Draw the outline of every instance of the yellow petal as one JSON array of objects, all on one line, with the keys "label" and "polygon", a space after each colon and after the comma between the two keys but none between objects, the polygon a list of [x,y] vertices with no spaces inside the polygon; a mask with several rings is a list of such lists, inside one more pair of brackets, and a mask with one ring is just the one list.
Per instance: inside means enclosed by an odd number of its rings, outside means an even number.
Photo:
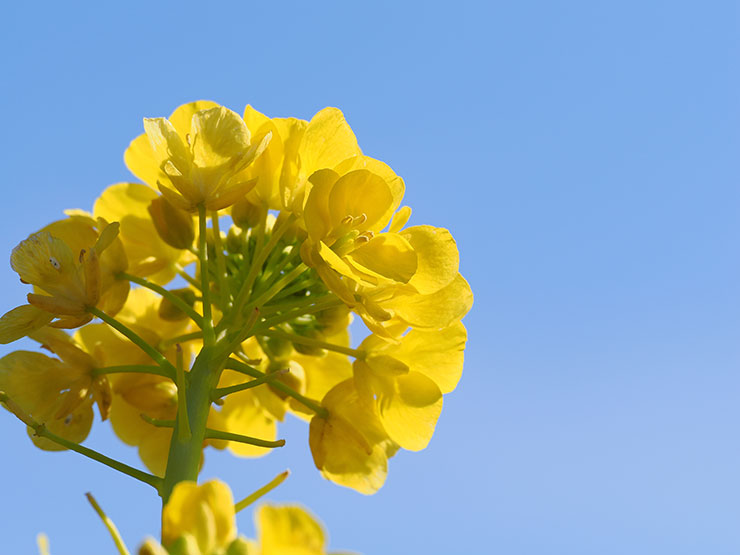
[{"label": "yellow petal", "polygon": [[329,208],[329,195],[333,186],[339,178],[339,174],[330,169],[324,169],[313,173],[309,179],[311,185],[311,189],[304,208],[304,219],[309,236],[314,242],[318,242],[328,235],[331,230],[331,226]]},{"label": "yellow petal", "polygon": [[191,126],[193,115],[203,110],[219,107],[216,102],[205,100],[200,100],[181,105],[174,110],[168,119],[180,136],[184,137],[191,132]]},{"label": "yellow petal", "polygon": [[188,173],[190,166],[190,157],[186,146],[182,138],[167,119],[159,117],[160,118],[144,118],[144,126],[145,132],[150,142],[157,165],[161,167],[169,160],[181,173]]},{"label": "yellow petal", "polygon": [[222,106],[218,106],[197,112],[192,117],[190,136],[194,164],[198,167],[202,168],[219,166],[242,154],[248,149],[250,141],[250,133],[243,119],[236,113]]},{"label": "yellow petal", "polygon": [[361,231],[370,229],[377,230],[376,226],[384,215],[393,201],[392,194],[387,184],[381,177],[366,170],[355,170],[341,177],[334,185],[329,195],[329,209],[331,228],[336,229],[341,225],[341,221],[347,217],[360,218],[364,216],[364,223],[353,226],[356,230]]},{"label": "yellow petal", "polygon": [[200,486],[194,482],[183,481],[177,484],[163,510],[162,519],[162,535],[163,543],[166,547],[183,535],[190,534],[195,537],[202,552],[208,554],[213,551],[223,549],[236,538],[236,523],[233,497],[228,486],[219,480],[213,480]]},{"label": "yellow petal", "polygon": [[459,264],[459,253],[455,242],[448,230],[425,225],[407,228],[400,233],[412,246],[417,255],[418,265],[416,272],[408,283],[423,295],[434,293],[450,283],[457,276]]},{"label": "yellow petal", "polygon": [[124,156],[124,161],[129,170],[138,178],[152,187],[156,187],[157,181],[162,181],[169,182],[169,180],[161,170],[159,161],[148,137],[145,132],[134,139],[126,150]]},{"label": "yellow petal", "polygon": [[[174,264],[180,259],[182,251],[172,247],[163,241],[155,226],[149,211],[149,206],[161,199],[153,189],[144,185],[128,183],[121,183],[109,186],[96,201],[93,211],[96,218],[101,217],[109,221],[120,222],[120,236],[130,264],[129,273],[143,277],[159,274],[153,280],[160,285],[166,283],[175,276]],[[171,226],[176,233],[181,227]]]},{"label": "yellow petal", "polygon": [[355,136],[340,110],[329,107],[318,112],[309,122],[300,146],[301,172],[307,177],[316,170],[326,168],[332,168],[347,158],[361,154]]},{"label": "yellow petal", "polygon": [[383,485],[387,472],[387,449],[389,441],[372,406],[361,402],[351,378],[339,384],[327,393],[321,404],[329,410],[329,416],[325,419],[315,415],[311,421],[309,429],[309,443],[316,466],[324,477],[340,485],[354,489],[362,494],[373,494]]},{"label": "yellow petal", "polygon": [[326,537],[321,525],[305,508],[295,505],[286,505],[280,506],[268,504],[263,504],[255,511],[255,524],[262,555],[324,555],[325,551]]},{"label": "yellow petal", "polygon": [[[49,431],[63,438],[76,443],[81,443],[86,439],[92,426],[93,418],[92,400],[88,399],[69,414],[62,418],[56,418],[51,415],[38,419]],[[67,449],[46,438],[36,436],[32,430],[28,428],[28,434],[34,444],[41,449],[51,451],[60,451]]]},{"label": "yellow petal", "polygon": [[57,291],[69,288],[78,288],[77,293],[81,294],[82,283],[77,273],[79,266],[74,252],[64,240],[52,235],[46,230],[33,234],[14,248],[11,254],[11,266],[19,275],[22,281],[36,285],[53,294]]},{"label": "yellow petal", "polygon": [[144,436],[140,442],[138,451],[139,457],[152,474],[162,477],[165,475],[171,439],[173,432],[171,428],[159,428],[149,425],[152,429],[149,433]]},{"label": "yellow petal", "polygon": [[437,329],[447,327],[459,320],[470,310],[473,302],[473,296],[467,281],[458,273],[451,283],[431,295],[398,295],[387,302],[384,306],[393,309],[396,315],[413,327],[423,329]]},{"label": "yellow petal", "polygon": [[392,346],[388,351],[395,357],[409,365],[412,370],[422,373],[433,380],[445,394],[454,390],[462,374],[465,344],[467,339],[467,332],[462,322],[455,322],[450,327],[439,330],[412,330],[402,338],[401,343],[397,346]]},{"label": "yellow petal", "polygon": [[411,372],[395,379],[395,389],[392,394],[379,393],[378,400],[380,418],[384,427],[390,438],[404,448],[413,451],[419,451],[426,447],[432,436],[441,411],[443,402],[442,395],[437,385],[429,378],[419,372]]},{"label": "yellow petal", "polygon": [[367,242],[354,249],[350,255],[351,259],[362,265],[364,269],[370,270],[374,275],[398,282],[405,283],[414,277],[417,270],[417,254],[411,244],[399,234],[389,233],[382,233],[375,236]]},{"label": "yellow petal", "polygon": [[7,344],[28,335],[49,323],[52,319],[53,315],[46,311],[31,305],[22,305],[11,310],[4,314],[0,319],[0,344]]},{"label": "yellow petal", "polygon": [[389,226],[389,232],[394,233],[399,232],[405,226],[409,219],[411,215],[412,211],[410,207],[404,206],[397,211],[394,215]]}]

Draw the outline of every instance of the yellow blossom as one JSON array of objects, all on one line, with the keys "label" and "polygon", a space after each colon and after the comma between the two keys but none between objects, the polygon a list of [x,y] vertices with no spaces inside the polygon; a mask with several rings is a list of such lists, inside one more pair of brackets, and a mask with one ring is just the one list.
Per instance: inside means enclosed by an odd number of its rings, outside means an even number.
[{"label": "yellow blossom", "polygon": [[193,537],[202,555],[210,555],[225,549],[236,537],[236,523],[233,498],[229,486],[218,480],[213,480],[202,485],[187,481],[178,483],[163,510],[162,519],[162,538],[164,546],[169,546],[182,536],[188,535]]},{"label": "yellow blossom", "polygon": [[454,389],[462,374],[463,354],[466,338],[466,331],[462,323],[458,322],[446,329],[429,331],[412,330],[396,343],[388,342],[373,334],[362,342],[360,349],[366,351],[366,356],[354,362],[355,384],[366,402],[375,403],[380,421],[391,439],[405,449],[416,451],[426,448],[431,438],[442,407],[442,395]]},{"label": "yellow blossom", "polygon": [[224,107],[203,101],[182,105],[169,118],[144,118],[144,127],[149,146],[139,137],[133,141],[126,156],[126,160],[133,173],[151,185],[158,186],[163,195],[174,205],[182,209],[192,211],[199,205],[204,205],[207,210],[219,210],[232,205],[254,187],[255,181],[244,174],[244,170],[260,155],[270,141],[271,134],[264,135],[258,143],[250,143],[250,132],[243,120],[239,115]]},{"label": "yellow blossom", "polygon": [[[120,183],[107,187],[94,204],[93,217],[120,222],[120,238],[126,253],[129,264],[128,272],[136,276],[147,277],[155,283],[164,284],[170,281],[175,275],[178,264],[185,265],[193,260],[192,254],[185,249],[192,244],[194,235],[192,218],[189,214],[182,212],[190,224],[190,241],[186,240],[175,248],[161,238],[151,213],[152,207],[158,208],[163,200],[153,189],[144,185],[131,183]],[[178,229],[174,222],[166,221],[165,226],[174,232]]]},{"label": "yellow blossom", "polygon": [[378,417],[377,411],[373,404],[360,397],[351,378],[338,384],[327,393],[320,404],[329,412],[327,417],[317,415],[312,418],[309,430],[309,443],[315,464],[324,477],[340,485],[354,489],[362,494],[373,494],[384,484],[387,473],[387,459],[395,453],[397,446],[387,435]]},{"label": "yellow blossom", "polygon": [[[33,333],[31,337],[60,358],[52,358],[40,353],[25,351],[15,351],[0,359],[0,390],[5,391],[25,412],[52,432],[66,439],[79,443],[87,437],[93,421],[92,403],[96,401],[102,420],[107,418],[112,399],[110,386],[106,376],[95,376],[97,366],[93,358],[76,344],[68,335],[61,331],[46,327]],[[43,450],[62,450],[59,445],[29,432],[34,443]]]}]

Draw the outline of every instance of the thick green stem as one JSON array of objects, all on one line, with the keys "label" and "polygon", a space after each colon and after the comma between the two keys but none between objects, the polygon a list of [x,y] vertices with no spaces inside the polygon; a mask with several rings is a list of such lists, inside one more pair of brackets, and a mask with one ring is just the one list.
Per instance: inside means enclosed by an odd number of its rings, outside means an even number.
[{"label": "thick green stem", "polygon": [[223,361],[214,356],[214,347],[204,347],[197,357],[189,374],[190,378],[187,391],[187,416],[191,434],[189,440],[180,439],[179,422],[175,422],[175,428],[172,436],[162,491],[163,504],[167,502],[176,484],[185,480],[197,481],[198,473],[211,403],[211,391],[216,387]]}]

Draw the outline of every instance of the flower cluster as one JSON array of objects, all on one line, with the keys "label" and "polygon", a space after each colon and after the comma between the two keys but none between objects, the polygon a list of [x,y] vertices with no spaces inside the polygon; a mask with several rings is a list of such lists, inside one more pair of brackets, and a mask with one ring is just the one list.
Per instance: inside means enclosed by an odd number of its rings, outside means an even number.
[{"label": "flower cluster", "polygon": [[[316,466],[326,479],[369,495],[385,482],[388,460],[399,449],[423,450],[431,439],[446,394],[452,392],[461,376],[466,332],[461,320],[472,306],[472,291],[458,270],[460,256],[448,230],[427,225],[407,226],[412,210],[402,205],[405,183],[387,164],[363,154],[340,110],[324,108],[309,121],[293,118],[270,118],[247,106],[243,116],[213,102],[199,101],[180,106],[167,118],[145,118],[144,131],[126,150],[125,163],[141,183],[118,183],[105,189],[89,213],[75,210],[21,242],[11,255],[11,266],[33,288],[26,303],[0,317],[0,343],[28,336],[50,352],[15,351],[0,359],[0,401],[26,423],[33,440],[40,448],[90,451],[80,447],[93,423],[93,404],[123,442],[136,447],[150,474],[126,467],[122,470],[156,487],[170,507],[207,494],[176,487],[196,480],[205,447],[228,450],[241,457],[259,457],[282,445],[276,425],[289,413],[309,422],[308,441]],[[231,528],[214,516],[217,535],[195,540],[205,554],[218,536],[231,538]],[[370,333],[353,347],[349,327],[356,316]],[[272,530],[282,518],[276,508],[260,512],[264,530]],[[263,545],[263,554],[280,551]],[[213,496],[226,495],[214,485]]]}]

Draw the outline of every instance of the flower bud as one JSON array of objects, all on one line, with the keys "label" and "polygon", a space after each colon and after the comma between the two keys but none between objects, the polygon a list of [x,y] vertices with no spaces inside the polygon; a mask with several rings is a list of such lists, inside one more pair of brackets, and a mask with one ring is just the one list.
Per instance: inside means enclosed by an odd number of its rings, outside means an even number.
[{"label": "flower bud", "polygon": [[179,249],[185,249],[190,247],[194,241],[195,235],[194,223],[190,214],[185,211],[175,207],[163,197],[158,197],[151,202],[148,208],[152,220],[157,231],[164,242],[173,247]]},{"label": "flower bud", "polygon": [[293,351],[292,343],[288,340],[280,338],[273,337],[257,336],[257,339],[262,349],[271,360],[284,360],[290,357]]},{"label": "flower bud", "polygon": [[[162,298],[159,305],[158,312],[159,316],[164,320],[169,321],[179,321],[187,319],[188,315],[184,313],[181,309],[166,298]],[[170,290],[170,292],[180,298],[191,307],[193,307],[195,300],[195,294],[193,290],[186,288],[180,289]]]},{"label": "flower bud", "polygon": [[232,219],[237,226],[243,229],[246,229],[256,227],[260,222],[264,216],[264,208],[254,204],[245,198],[232,205],[231,212]]}]

